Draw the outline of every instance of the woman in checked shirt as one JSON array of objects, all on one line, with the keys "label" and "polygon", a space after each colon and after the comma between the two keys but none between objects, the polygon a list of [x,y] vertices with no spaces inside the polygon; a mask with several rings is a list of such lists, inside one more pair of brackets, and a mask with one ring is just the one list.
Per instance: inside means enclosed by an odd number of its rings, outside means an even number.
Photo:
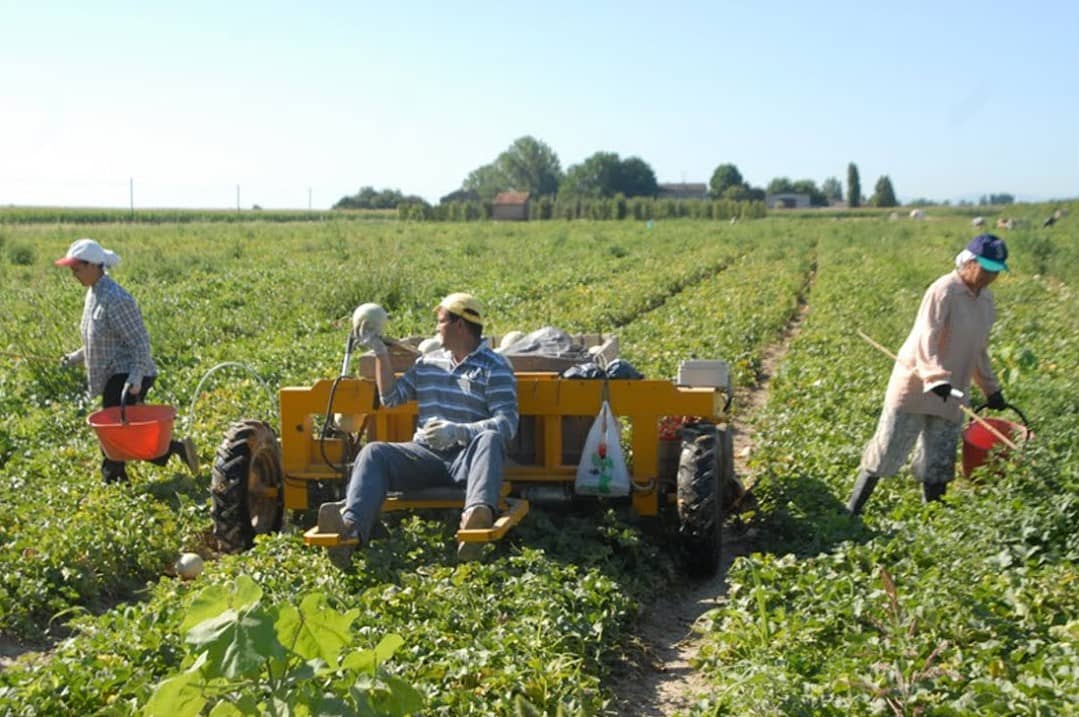
[{"label": "woman in checked shirt", "polygon": [[[83,346],[62,358],[63,367],[85,364],[87,370],[89,395],[102,397],[103,407],[119,406],[126,391],[129,403],[141,403],[156,379],[157,370],[150,354],[149,338],[138,306],[134,299],[106,273],[106,269],[119,263],[120,257],[112,251],[105,250],[95,240],[84,238],[74,241],[65,256],[53,262],[59,266],[68,266],[74,276],[87,290],[80,327]],[[173,454],[180,457],[195,475],[199,469],[198,456],[193,442],[188,438],[181,441],[172,440],[168,451],[151,462],[164,466]],[[104,458],[100,467],[105,483],[128,481],[125,463]]]}]

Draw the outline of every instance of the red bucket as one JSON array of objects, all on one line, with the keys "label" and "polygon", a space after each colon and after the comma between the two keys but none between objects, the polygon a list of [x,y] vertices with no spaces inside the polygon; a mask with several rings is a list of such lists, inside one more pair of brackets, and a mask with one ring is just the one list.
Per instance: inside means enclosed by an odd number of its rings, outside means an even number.
[{"label": "red bucket", "polygon": [[121,406],[110,407],[92,413],[87,420],[96,433],[101,446],[107,458],[115,461],[150,460],[166,454],[169,450],[174,420],[177,412],[173,406],[136,404],[128,406],[123,410],[126,422],[122,419]]},{"label": "red bucket", "polygon": [[[963,432],[962,468],[964,476],[968,477],[977,468],[987,463],[991,451],[997,457],[1002,457],[1011,450],[1000,439],[980,423],[972,420]],[[1020,446],[1032,436],[1028,426],[997,418],[983,418],[983,420],[1015,444]]]}]

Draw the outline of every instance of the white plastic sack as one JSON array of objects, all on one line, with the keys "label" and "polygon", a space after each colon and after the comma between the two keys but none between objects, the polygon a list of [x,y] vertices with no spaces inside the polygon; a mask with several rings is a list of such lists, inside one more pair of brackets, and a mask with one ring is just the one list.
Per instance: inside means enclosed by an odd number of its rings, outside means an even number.
[{"label": "white plastic sack", "polygon": [[630,492],[630,481],[620,441],[621,425],[611,410],[608,402],[604,401],[598,414],[590,429],[583,448],[581,460],[577,470],[575,485],[576,493],[583,495],[614,497],[627,496]]}]

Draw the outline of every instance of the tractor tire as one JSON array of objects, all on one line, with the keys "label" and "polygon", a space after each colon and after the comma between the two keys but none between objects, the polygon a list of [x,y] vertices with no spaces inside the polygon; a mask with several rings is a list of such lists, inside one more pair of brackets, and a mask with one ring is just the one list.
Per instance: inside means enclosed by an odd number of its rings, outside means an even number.
[{"label": "tractor tire", "polygon": [[714,575],[719,568],[722,545],[722,529],[730,485],[733,481],[733,445],[729,428],[719,428],[710,423],[702,422],[682,427],[683,444],[677,476],[677,506],[680,544],[688,573],[696,577],[708,577]]},{"label": "tractor tire", "polygon": [[265,423],[253,420],[244,420],[231,425],[217,451],[213,467],[211,488],[213,529],[221,550],[228,552],[239,552],[251,548],[256,535],[278,532],[282,528],[284,477],[280,451],[275,431]]}]

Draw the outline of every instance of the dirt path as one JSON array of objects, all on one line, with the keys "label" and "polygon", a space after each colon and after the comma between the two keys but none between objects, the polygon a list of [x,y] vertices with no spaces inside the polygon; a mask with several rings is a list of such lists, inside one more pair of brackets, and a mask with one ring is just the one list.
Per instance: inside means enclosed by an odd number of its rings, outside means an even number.
[{"label": "dirt path", "polygon": [[[727,592],[726,575],[733,560],[752,551],[752,536],[733,534],[725,529],[723,559],[715,577],[705,581],[678,586],[669,594],[658,596],[639,625],[637,640],[622,664],[616,666],[610,687],[616,701],[613,714],[623,717],[664,717],[689,708],[698,697],[708,691],[708,684],[689,664],[699,650],[698,636],[692,627]],[[797,314],[789,323],[780,340],[765,353],[757,385],[736,393],[738,413],[732,421],[736,474],[747,488],[754,483],[746,465],[756,443],[752,420],[767,399],[771,379],[808,312],[808,304],[801,299]],[[807,288],[814,278],[810,275]]]},{"label": "dirt path", "polygon": [[47,643],[21,643],[5,637],[0,637],[0,673],[13,663],[16,659],[25,654],[37,653],[41,653],[50,649],[51,645]]}]

